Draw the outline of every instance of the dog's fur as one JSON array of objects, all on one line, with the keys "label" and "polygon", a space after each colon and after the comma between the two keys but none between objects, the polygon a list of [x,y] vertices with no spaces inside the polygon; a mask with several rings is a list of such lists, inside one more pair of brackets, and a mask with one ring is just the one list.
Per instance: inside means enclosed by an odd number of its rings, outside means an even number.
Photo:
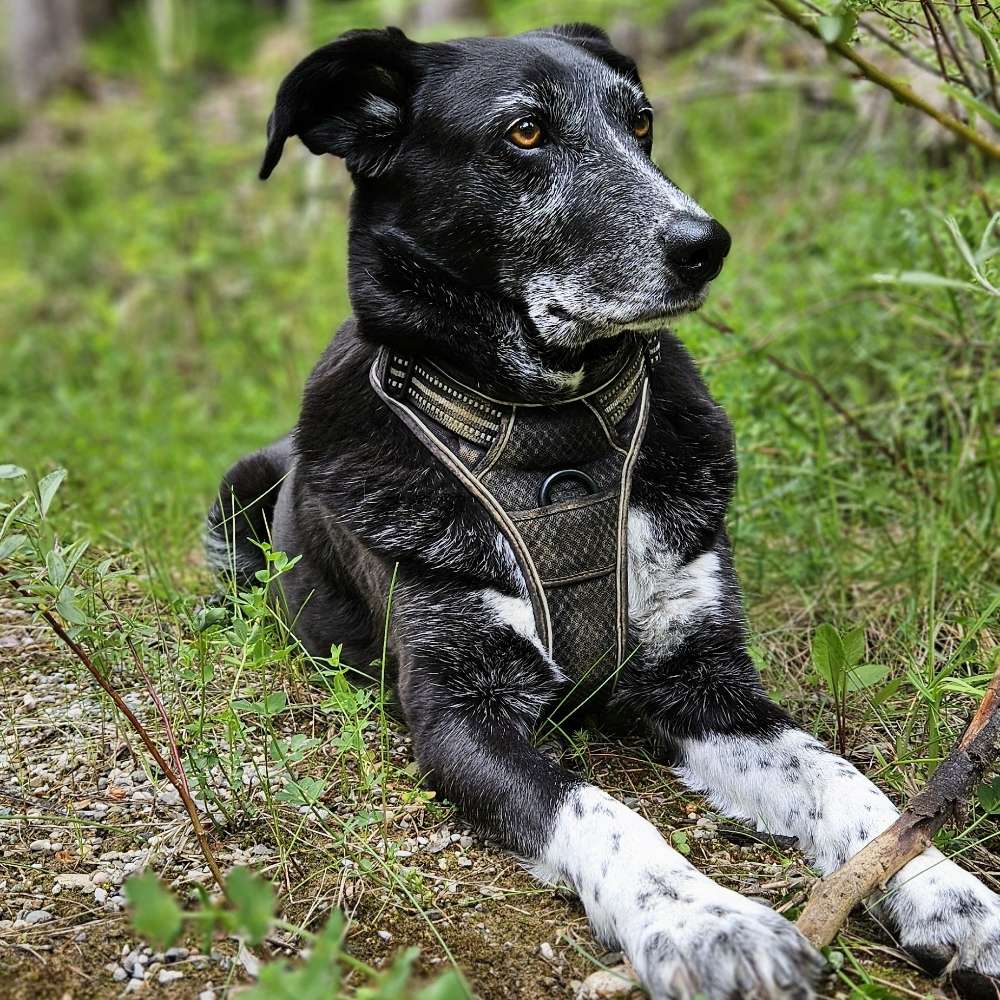
[{"label": "dog's fur", "polygon": [[[355,181],[350,230],[350,290],[355,316],[340,329],[307,383],[298,426],[288,438],[240,461],[228,472],[210,518],[209,553],[219,567],[248,582],[263,564],[256,537],[302,559],[281,581],[296,633],[308,650],[321,657],[342,642],[344,661],[364,667],[380,655],[389,576],[398,567],[389,634],[390,668],[421,768],[473,823],[548,881],[569,883],[581,897],[596,934],[622,948],[655,998],[808,998],[822,961],[784,918],[702,876],[639,815],[548,759],[532,744],[532,731],[565,694],[566,678],[539,643],[526,585],[505,539],[481,507],[388,410],[369,385],[369,370],[378,344],[449,363],[480,390],[507,400],[559,401],[602,382],[620,364],[626,331],[659,329],[662,358],[651,374],[651,414],[634,473],[628,519],[631,656],[621,668],[612,696],[587,704],[597,714],[626,718],[668,754],[682,779],[725,813],[796,840],[822,872],[832,872],[893,821],[897,809],[867,778],[801,730],[766,695],[746,648],[746,630],[724,522],[736,475],[731,429],[680,343],[664,327],[669,317],[701,305],[706,287],[680,273],[690,228],[709,225],[707,214],[660,172],[629,125],[647,104],[635,66],[598,29],[576,24],[509,38],[417,45],[395,30],[351,32],[308,57],[282,84],[271,119],[263,176],[275,168],[287,137],[297,134],[312,152],[342,156]],[[972,876],[931,849],[904,868],[873,907],[908,948],[939,967],[950,961],[984,997],[995,994],[980,972],[1000,976],[1000,899]],[[526,151],[508,141],[507,130],[523,117],[541,122],[548,142]]]}]

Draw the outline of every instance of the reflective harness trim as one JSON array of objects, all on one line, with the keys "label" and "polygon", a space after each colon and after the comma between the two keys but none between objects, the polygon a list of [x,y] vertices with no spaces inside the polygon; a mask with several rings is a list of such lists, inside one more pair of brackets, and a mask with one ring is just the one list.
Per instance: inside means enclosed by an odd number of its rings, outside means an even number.
[{"label": "reflective harness trim", "polygon": [[430,361],[379,348],[370,371],[371,386],[390,409],[486,510],[509,544],[528,585],[538,635],[546,651],[587,695],[612,680],[625,657],[628,638],[628,557],[627,520],[632,471],[644,436],[649,406],[649,371],[659,358],[658,340],[640,344],[609,382],[579,397],[554,404],[515,403],[491,398],[467,386]]}]

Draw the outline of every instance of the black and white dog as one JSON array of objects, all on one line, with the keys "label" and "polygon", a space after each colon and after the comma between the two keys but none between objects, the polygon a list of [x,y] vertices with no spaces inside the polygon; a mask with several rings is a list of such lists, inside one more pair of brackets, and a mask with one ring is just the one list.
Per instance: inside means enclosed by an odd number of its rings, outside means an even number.
[{"label": "black and white dog", "polygon": [[[619,600],[625,595],[624,636],[612,680],[590,694],[585,709],[627,719],[668,755],[681,778],[725,813],[796,841],[823,873],[834,871],[895,819],[898,810],[874,784],[795,725],[766,695],[746,649],[746,629],[724,524],[736,474],[731,427],[666,322],[700,305],[729,248],[729,235],[651,161],[652,117],[635,67],[597,28],[572,24],[510,38],[416,44],[395,29],[351,32],[308,56],[282,83],[271,119],[262,177],[274,170],[286,139],[296,134],[313,153],[342,156],[355,182],[350,229],[350,293],[355,315],[340,330],[308,380],[298,425],[289,437],[239,461],[227,474],[209,525],[208,549],[216,564],[248,581],[263,564],[256,537],[302,559],[281,582],[295,630],[307,650],[323,657],[339,642],[346,662],[367,665],[380,656],[387,594],[395,571],[388,663],[422,770],[490,838],[525,859],[540,878],[574,887],[599,938],[622,948],[654,998],[809,998],[822,961],[784,917],[704,877],[635,812],[552,761],[532,743],[533,731],[574,685],[572,665],[556,649],[507,517],[461,478],[483,458],[474,446],[478,425],[489,442],[513,408],[552,407],[572,399],[591,412],[622,489]],[[956,971],[971,996],[999,996],[987,976],[1000,977],[1000,898],[936,850],[928,850],[895,877],[874,910],[922,960]],[[462,397],[469,418],[438,452],[398,402],[412,375],[418,358],[427,390]],[[622,393],[626,438],[594,402],[634,355],[640,359]],[[597,461],[572,474],[589,488],[539,500],[570,512],[601,500]],[[570,539],[548,555],[573,560],[582,541]]]}]

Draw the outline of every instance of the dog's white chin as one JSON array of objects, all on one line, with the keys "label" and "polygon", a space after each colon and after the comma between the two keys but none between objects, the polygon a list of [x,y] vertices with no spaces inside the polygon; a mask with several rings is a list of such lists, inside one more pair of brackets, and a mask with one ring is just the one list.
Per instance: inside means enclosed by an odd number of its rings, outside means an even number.
[{"label": "dog's white chin", "polygon": [[628,331],[655,332],[664,328],[672,319],[700,308],[707,296],[707,287],[696,293],[671,298],[653,308],[627,316],[604,314],[595,309],[586,313],[569,311],[559,302],[545,303],[529,311],[539,333],[550,346],[565,349],[580,348],[594,341],[617,337]]}]

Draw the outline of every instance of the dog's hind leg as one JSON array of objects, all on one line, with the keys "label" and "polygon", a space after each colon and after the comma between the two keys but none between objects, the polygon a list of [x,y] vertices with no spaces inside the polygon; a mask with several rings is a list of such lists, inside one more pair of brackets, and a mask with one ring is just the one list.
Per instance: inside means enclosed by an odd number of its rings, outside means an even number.
[{"label": "dog's hind leg", "polygon": [[273,516],[281,485],[291,465],[291,443],[289,435],[260,450],[242,458],[227,471],[220,485],[217,498],[208,514],[204,539],[207,558],[211,566],[221,575],[234,580],[241,587],[254,583],[254,574],[267,564],[257,543],[270,541]]},{"label": "dog's hind leg", "polygon": [[623,948],[654,1000],[727,1000],[735,996],[772,1000],[806,1000],[819,960],[790,924],[768,908],[715,884],[672,849],[648,821],[610,796],[554,764],[531,743],[534,725],[563,689],[563,679],[537,642],[529,601],[491,591],[461,591],[450,580],[432,587],[426,579],[410,586],[404,578],[397,589],[393,624],[401,641],[400,693],[419,764],[437,789],[454,801],[479,830],[520,856],[545,881],[568,883],[579,894],[596,934],[607,944]]}]

